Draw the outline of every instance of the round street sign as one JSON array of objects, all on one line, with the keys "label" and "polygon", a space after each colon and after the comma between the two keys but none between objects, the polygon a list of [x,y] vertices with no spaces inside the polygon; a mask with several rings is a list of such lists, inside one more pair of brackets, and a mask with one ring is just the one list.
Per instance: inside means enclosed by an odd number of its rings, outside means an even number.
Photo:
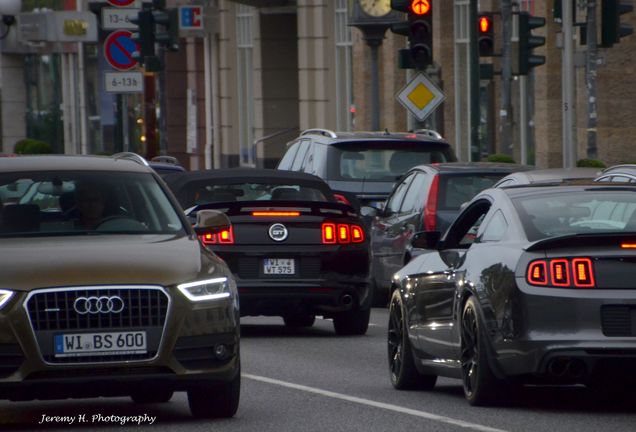
[{"label": "round street sign", "polygon": [[136,66],[138,62],[133,57],[133,53],[140,50],[137,44],[132,38],[132,32],[125,30],[117,30],[108,35],[104,43],[104,54],[106,59],[113,68],[124,71],[131,69]]},{"label": "round street sign", "polygon": [[106,0],[112,5],[118,7],[126,7],[131,5],[136,1],[134,0]]}]

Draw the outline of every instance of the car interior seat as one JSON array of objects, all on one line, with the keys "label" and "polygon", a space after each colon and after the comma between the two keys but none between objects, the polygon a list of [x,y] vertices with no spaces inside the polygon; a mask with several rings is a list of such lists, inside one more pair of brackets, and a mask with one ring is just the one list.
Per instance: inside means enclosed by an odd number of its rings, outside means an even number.
[{"label": "car interior seat", "polygon": [[271,200],[301,200],[303,199],[300,192],[294,188],[282,187],[275,189],[272,193]]},{"label": "car interior seat", "polygon": [[221,202],[232,202],[236,201],[236,195],[230,191],[218,190],[214,190],[202,189],[196,193],[196,204],[214,203]]}]

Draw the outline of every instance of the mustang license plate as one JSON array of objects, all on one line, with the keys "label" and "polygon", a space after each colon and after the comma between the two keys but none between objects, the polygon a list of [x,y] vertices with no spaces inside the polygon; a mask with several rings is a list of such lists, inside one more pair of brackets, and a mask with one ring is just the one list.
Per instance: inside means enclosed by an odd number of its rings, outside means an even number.
[{"label": "mustang license plate", "polygon": [[145,331],[132,331],[128,332],[77,333],[67,334],[59,334],[54,336],[55,357],[70,357],[75,356],[98,355],[106,354],[107,355],[144,354],[147,352],[147,340]]},{"label": "mustang license plate", "polygon": [[264,275],[291,275],[295,274],[295,259],[283,259],[279,258],[275,259],[269,258],[264,258]]}]

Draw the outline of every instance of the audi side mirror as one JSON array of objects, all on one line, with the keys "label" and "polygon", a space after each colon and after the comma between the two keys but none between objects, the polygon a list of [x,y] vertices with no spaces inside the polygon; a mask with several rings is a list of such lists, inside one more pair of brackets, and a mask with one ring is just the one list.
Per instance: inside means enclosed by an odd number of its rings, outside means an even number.
[{"label": "audi side mirror", "polygon": [[217,233],[228,229],[231,227],[231,223],[226,214],[220,211],[208,209],[206,210],[199,210],[196,215],[196,224],[194,227],[196,234]]}]

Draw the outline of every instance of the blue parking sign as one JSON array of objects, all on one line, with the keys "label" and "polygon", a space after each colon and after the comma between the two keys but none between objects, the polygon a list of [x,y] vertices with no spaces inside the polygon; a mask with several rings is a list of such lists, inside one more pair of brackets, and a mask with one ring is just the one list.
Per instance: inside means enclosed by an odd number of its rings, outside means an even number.
[{"label": "blue parking sign", "polygon": [[179,6],[179,28],[183,30],[199,30],[203,29],[203,6]]}]

